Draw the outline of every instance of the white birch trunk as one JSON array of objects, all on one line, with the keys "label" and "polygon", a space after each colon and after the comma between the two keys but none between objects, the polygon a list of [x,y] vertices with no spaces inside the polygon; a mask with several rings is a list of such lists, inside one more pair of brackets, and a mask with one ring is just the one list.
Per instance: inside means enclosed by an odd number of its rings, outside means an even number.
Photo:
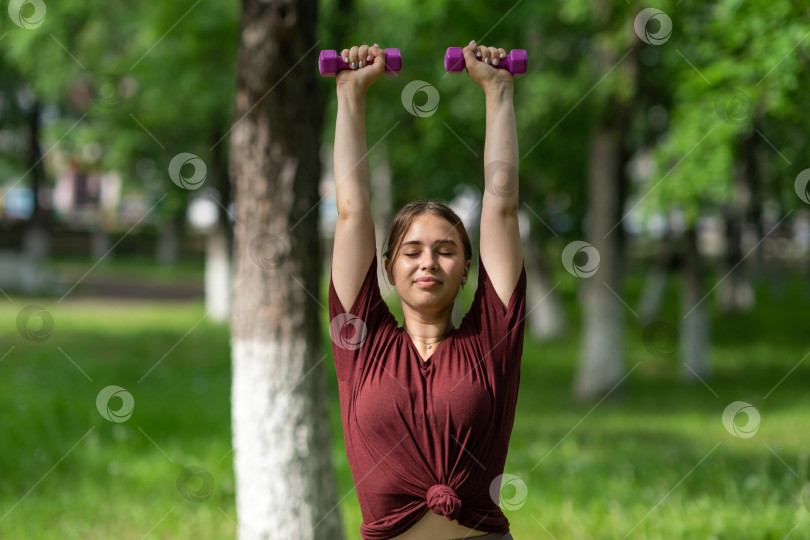
[{"label": "white birch trunk", "polygon": [[709,350],[710,341],[708,308],[702,284],[702,272],[695,231],[693,227],[687,231],[685,239],[685,249],[681,293],[681,310],[679,356],[681,362],[683,378],[687,381],[695,381],[698,377],[705,379],[710,375]]},{"label": "white birch trunk", "polygon": [[588,242],[600,252],[600,266],[592,277],[583,280],[581,294],[583,320],[581,357],[574,385],[575,397],[582,400],[600,397],[617,383],[624,374],[624,343],[623,336],[625,308],[608,287],[617,293],[621,294],[621,268],[619,236],[623,232],[615,230],[607,234],[617,221],[619,198],[618,156],[619,152],[618,134],[608,128],[600,127],[592,138],[589,159],[588,186],[588,215],[587,220]]},{"label": "white birch trunk", "polygon": [[533,308],[528,315],[528,327],[532,336],[537,339],[544,340],[554,339],[562,335],[567,327],[566,315],[560,298],[551,281],[549,272],[539,248],[536,244],[534,239],[530,237],[524,246],[525,259],[527,275],[527,305]]},{"label": "white birch trunk", "polygon": [[322,378],[313,374],[323,368],[320,363],[314,367],[305,359],[314,357],[312,345],[305,341],[274,343],[270,341],[233,339],[231,344],[233,369],[232,406],[234,455],[239,521],[239,538],[243,540],[295,539],[310,540],[340,537],[339,510],[330,496],[333,491],[326,468],[331,466],[328,430],[317,430],[310,420],[313,416],[326,419],[326,410],[311,398],[315,390],[323,395]]},{"label": "white birch trunk", "polygon": [[322,107],[316,74],[312,69],[293,69],[297,59],[308,55],[315,41],[316,0],[293,2],[245,0],[241,4],[241,33],[236,72],[235,121],[230,136],[230,177],[236,199],[236,222],[241,224],[234,229],[234,291],[231,324],[232,370],[232,424],[235,455],[236,497],[240,540],[297,539],[342,539],[342,524],[332,465],[329,422],[325,403],[324,362],[332,359],[322,352],[319,322],[325,308],[319,297],[320,249],[318,242],[318,212],[320,167],[317,144],[321,131]]},{"label": "white birch trunk", "polygon": [[637,310],[641,324],[646,325],[651,323],[658,318],[666,291],[669,271],[674,255],[673,241],[669,232],[660,240],[660,248],[652,267],[646,275],[641,294],[637,304]]},{"label": "white birch trunk", "polygon": [[221,226],[217,226],[211,233],[206,236],[206,253],[204,277],[205,281],[205,296],[206,312],[210,320],[217,322],[226,322],[230,314],[231,302],[231,266],[229,249],[227,237]]},{"label": "white birch trunk", "polygon": [[387,297],[396,288],[388,282],[384,272],[382,261],[383,248],[390,223],[393,217],[391,186],[391,172],[385,150],[379,149],[376,163],[371,172],[371,189],[373,218],[375,226],[375,234],[378,251],[378,282],[382,296]]}]

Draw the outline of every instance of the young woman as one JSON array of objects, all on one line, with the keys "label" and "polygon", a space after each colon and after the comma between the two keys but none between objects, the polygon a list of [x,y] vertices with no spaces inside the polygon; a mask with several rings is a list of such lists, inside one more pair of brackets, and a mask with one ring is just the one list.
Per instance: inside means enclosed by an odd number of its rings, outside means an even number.
[{"label": "young woman", "polygon": [[460,218],[444,204],[433,202],[407,204],[394,218],[384,253],[384,268],[390,282],[396,286],[405,319],[400,328],[378,291],[374,224],[370,207],[370,185],[365,128],[365,91],[384,71],[384,51],[376,45],[347,48],[340,54],[353,68],[337,74],[338,105],[334,151],[334,170],[338,211],[329,294],[330,324],[346,448],[363,519],[362,539],[443,540],[463,538],[510,539],[509,523],[498,506],[501,483],[517,398],[524,329],[526,281],[517,220],[518,149],[513,104],[513,77],[507,70],[493,68],[506,54],[505,50],[470,43],[464,50],[467,74],[483,88],[486,100],[485,185],[481,214],[478,286],[471,309],[455,329],[451,317],[455,297],[468,278],[472,257],[470,242]]}]

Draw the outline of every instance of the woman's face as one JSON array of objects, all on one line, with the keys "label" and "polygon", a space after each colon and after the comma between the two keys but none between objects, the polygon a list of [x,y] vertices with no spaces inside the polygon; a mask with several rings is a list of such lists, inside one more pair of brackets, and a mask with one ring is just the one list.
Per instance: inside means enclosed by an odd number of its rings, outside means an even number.
[{"label": "woman's face", "polygon": [[405,234],[393,264],[385,261],[389,279],[395,286],[402,302],[417,311],[434,312],[442,310],[454,302],[463,279],[466,281],[470,265],[465,259],[464,249],[457,230],[447,221],[432,214],[424,214],[415,219]]}]

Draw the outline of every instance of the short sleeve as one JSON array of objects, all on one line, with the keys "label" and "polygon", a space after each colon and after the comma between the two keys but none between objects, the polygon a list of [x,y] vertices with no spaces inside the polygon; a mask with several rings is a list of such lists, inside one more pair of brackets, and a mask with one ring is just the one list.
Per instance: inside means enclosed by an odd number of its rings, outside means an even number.
[{"label": "short sleeve", "polygon": [[479,253],[478,281],[477,289],[470,309],[460,323],[460,333],[471,334],[473,338],[477,338],[480,357],[489,370],[503,375],[519,364],[522,353],[526,313],[526,272],[524,264],[506,310],[491,281]]},{"label": "short sleeve", "polygon": [[396,328],[397,322],[381,295],[377,278],[377,257],[375,253],[362,285],[352,306],[345,312],[334,287],[333,278],[330,273],[330,280],[328,298],[328,306],[330,322],[330,335],[337,376],[339,380],[345,381],[359,373],[365,362],[372,353],[384,328]]}]

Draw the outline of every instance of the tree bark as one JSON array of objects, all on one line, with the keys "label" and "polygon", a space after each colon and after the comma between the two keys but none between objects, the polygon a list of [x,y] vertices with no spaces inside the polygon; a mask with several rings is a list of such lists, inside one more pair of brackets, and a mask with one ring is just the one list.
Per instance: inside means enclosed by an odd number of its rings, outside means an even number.
[{"label": "tree bark", "polygon": [[726,239],[725,264],[728,274],[721,284],[718,290],[721,310],[725,313],[742,312],[750,311],[755,304],[754,291],[746,266],[743,262],[743,235],[747,215],[751,206],[752,188],[756,181],[756,134],[751,134],[740,142],[739,161],[735,173],[735,190],[726,210]]},{"label": "tree bark", "polygon": [[181,222],[185,213],[185,207],[183,212],[177,215],[168,218],[159,231],[157,242],[155,249],[155,256],[157,264],[164,266],[174,266],[179,261]]},{"label": "tree bark", "polygon": [[214,175],[213,183],[218,195],[218,221],[213,230],[209,232],[206,239],[205,282],[205,296],[206,312],[210,320],[217,322],[227,322],[231,314],[232,294],[232,265],[231,256],[233,245],[233,232],[227,209],[231,201],[231,191],[224,145],[215,144],[222,138],[222,133],[216,132],[213,138],[215,142],[212,152],[212,170]]},{"label": "tree bark", "polygon": [[231,310],[231,267],[229,238],[224,226],[219,222],[211,232],[206,235],[205,244],[206,257],[204,274],[205,288],[205,303],[207,316],[212,322],[224,322],[228,320]]},{"label": "tree bark", "polygon": [[697,246],[697,236],[695,228],[691,227],[685,232],[683,271],[681,293],[681,301],[680,340],[679,349],[683,378],[687,381],[695,381],[698,377],[706,378],[710,375],[709,350],[710,335],[708,310],[703,289],[703,274],[699,252]]},{"label": "tree bark", "polygon": [[559,294],[554,288],[550,268],[533,233],[530,230],[528,242],[524,243],[524,250],[527,274],[528,274],[527,305],[536,307],[528,314],[528,326],[532,337],[542,340],[550,340],[561,336],[567,328],[567,319]]},{"label": "tree bark", "polygon": [[582,283],[581,300],[583,314],[582,347],[579,367],[576,375],[574,391],[576,399],[585,400],[601,396],[622,378],[624,371],[624,307],[610,289],[620,295],[622,269],[619,237],[621,226],[606,234],[617,223],[620,209],[619,132],[605,124],[599,125],[591,140],[588,167],[587,241],[599,251],[600,262],[597,272]]},{"label": "tree bark", "polygon": [[640,323],[644,325],[648,325],[657,319],[664,299],[669,272],[676,259],[674,246],[670,231],[667,231],[660,241],[658,253],[652,267],[647,273],[637,307]]},{"label": "tree bark", "polygon": [[31,177],[31,185],[33,200],[33,212],[27,224],[23,237],[23,253],[26,259],[34,264],[50,253],[50,234],[48,226],[49,219],[41,205],[41,190],[45,180],[42,162],[42,155],[40,141],[41,103],[35,99],[28,114],[29,131],[28,150],[29,173]]},{"label": "tree bark", "polygon": [[[624,322],[626,307],[620,299],[622,292],[624,229],[621,223],[626,183],[626,165],[630,156],[630,149],[627,145],[627,135],[632,102],[638,83],[636,55],[632,54],[617,68],[624,83],[632,85],[633,91],[624,96],[617,94],[608,96],[603,104],[591,138],[588,158],[586,240],[599,251],[600,262],[597,272],[583,282],[580,299],[583,310],[582,344],[580,360],[574,383],[574,397],[580,400],[594,399],[611,390],[625,373]],[[619,61],[618,51],[611,41],[595,37],[597,46],[594,52],[595,76],[600,77],[616,66]],[[595,3],[595,11],[602,20],[610,21],[613,5],[605,0]]]},{"label": "tree bark", "polygon": [[[377,156],[378,160],[371,171],[372,197],[372,208],[378,254],[383,254],[388,227],[393,217],[392,199],[391,170],[388,162],[387,153],[384,149],[380,149]],[[382,265],[378,265],[378,281],[382,296],[386,297],[395,287],[388,282]]]},{"label": "tree bark", "polygon": [[319,327],[318,294],[320,260],[317,211],[307,212],[317,204],[320,169],[318,149],[323,109],[316,82],[316,0],[243,0],[241,11],[241,37],[238,54],[235,119],[230,138],[230,175],[236,199],[236,220],[242,224],[234,229],[234,302],[231,323],[232,371],[232,419],[239,539],[246,540],[278,538],[314,539],[343,537],[333,475]]}]

